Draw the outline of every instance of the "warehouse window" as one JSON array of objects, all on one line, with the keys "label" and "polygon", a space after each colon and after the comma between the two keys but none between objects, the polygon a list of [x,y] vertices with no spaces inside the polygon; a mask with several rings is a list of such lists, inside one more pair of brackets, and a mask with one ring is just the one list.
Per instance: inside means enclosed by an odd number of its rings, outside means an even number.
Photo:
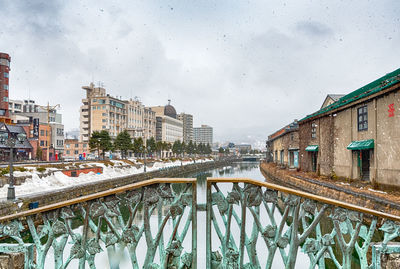
[{"label": "warehouse window", "polygon": [[313,122],[311,126],[311,136],[312,138],[316,138],[317,128],[316,128],[317,126],[315,122]]},{"label": "warehouse window", "polygon": [[363,106],[359,108],[358,109],[358,131],[363,131],[368,130],[368,115],[367,106]]}]

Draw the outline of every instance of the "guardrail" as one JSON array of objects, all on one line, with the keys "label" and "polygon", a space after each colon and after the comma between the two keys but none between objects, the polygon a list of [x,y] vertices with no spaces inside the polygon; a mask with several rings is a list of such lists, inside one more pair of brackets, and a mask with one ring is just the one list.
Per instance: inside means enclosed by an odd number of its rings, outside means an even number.
[{"label": "guardrail", "polygon": [[[310,268],[325,268],[329,262],[330,268],[352,268],[357,264],[362,268],[381,268],[382,255],[400,252],[400,243],[392,242],[400,235],[399,216],[388,214],[281,186],[249,179],[215,178],[208,178],[207,186],[207,268],[216,268],[220,266],[224,268],[278,268],[273,266],[277,259],[283,261],[279,267],[293,268],[297,265],[308,263]],[[309,260],[297,260],[300,248]],[[373,238],[381,238],[380,242],[371,243]],[[219,242],[214,247],[212,242]]]},{"label": "guardrail", "polygon": [[[0,243],[0,253],[11,253],[15,252],[24,253],[25,259],[25,268],[44,268],[49,259],[54,258],[54,268],[84,268],[86,264],[91,268],[96,268],[96,255],[106,249],[109,260],[110,268],[117,268],[121,261],[115,253],[127,252],[133,269],[142,266],[146,268],[164,268],[174,266],[181,268],[196,268],[196,226],[196,179],[167,179],[163,178],[148,180],[106,191],[70,200],[7,216],[0,217],[0,236],[9,238],[11,243]],[[189,231],[191,227],[191,249],[185,249],[182,245]],[[158,223],[155,227],[150,222],[151,217],[157,217]],[[171,225],[168,236],[164,232],[169,221]],[[68,241],[72,246],[69,250],[69,254],[65,254]],[[97,262],[97,269],[105,266]],[[74,259],[78,261],[75,265],[70,265]],[[140,260],[136,254],[140,250]],[[49,256],[50,248],[53,254]],[[156,257],[157,250],[159,255]]]},{"label": "guardrail", "polygon": [[99,257],[108,261],[110,269],[125,266],[127,261],[132,268],[196,268],[198,252],[197,243],[197,210],[206,211],[206,233],[205,238],[206,268],[294,268],[300,264],[302,269],[306,263],[309,268],[352,268],[356,265],[361,268],[385,268],[393,253],[400,253],[400,244],[398,238],[400,234],[400,217],[277,185],[244,178],[207,178],[206,191],[207,205],[197,205],[196,179],[162,179],[148,180],[11,215],[0,217],[0,253],[20,253],[24,256],[25,268],[48,268],[51,260],[55,268],[105,268]]}]

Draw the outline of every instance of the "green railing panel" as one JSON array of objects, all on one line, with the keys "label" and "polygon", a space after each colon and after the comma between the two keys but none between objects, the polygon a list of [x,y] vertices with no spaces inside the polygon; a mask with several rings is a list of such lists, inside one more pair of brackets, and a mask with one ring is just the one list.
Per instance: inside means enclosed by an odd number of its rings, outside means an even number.
[{"label": "green railing panel", "polygon": [[[196,268],[198,250],[206,252],[206,268],[214,269],[241,268],[294,268],[299,265],[311,268],[380,268],[390,263],[386,257],[400,253],[400,217],[352,205],[273,184],[246,179],[207,179],[207,204],[197,205],[196,179],[154,179],[44,207],[0,218],[0,253],[23,253],[26,268],[49,268],[49,259],[56,268],[126,268],[127,264],[132,268]],[[197,248],[197,210],[206,210],[206,248]],[[124,252],[129,261],[120,261]]]},{"label": "green railing panel", "polygon": [[[191,179],[186,183],[171,183],[153,184],[81,202],[32,215],[21,218],[12,219],[5,223],[0,224],[0,235],[3,239],[8,237],[8,243],[0,244],[0,252],[6,253],[15,252],[25,253],[25,268],[45,268],[46,259],[49,259],[49,251],[53,252],[54,268],[76,268],[76,266],[69,266],[74,259],[78,260],[79,268],[105,268],[106,266],[96,261],[96,255],[102,252],[107,252],[110,268],[119,268],[120,258],[124,251],[128,253],[132,268],[196,268],[196,183]],[[184,249],[183,243],[191,229],[190,249]],[[159,225],[151,225],[150,218],[157,218]],[[165,231],[168,222],[173,225],[168,234]],[[142,256],[138,257],[138,247],[142,244],[140,251]],[[69,252],[65,251],[68,244],[71,246]],[[32,254],[32,246],[37,255]]]},{"label": "green railing panel", "polygon": [[[391,220],[383,219],[373,215],[343,208],[331,201],[325,203],[298,195],[292,195],[298,191],[292,190],[288,192],[264,187],[263,185],[274,185],[263,182],[252,184],[248,180],[232,179],[209,179],[207,183],[207,268],[278,268],[274,263],[277,258],[281,261],[280,268],[295,268],[299,252],[305,253],[309,268],[380,268],[381,253],[400,253],[398,237],[400,236],[400,226]],[[382,242],[373,248],[372,239],[377,239]],[[305,268],[304,258],[300,268]],[[287,189],[282,186],[277,189]],[[398,247],[391,246],[391,242]],[[374,213],[380,213],[370,210]]]}]

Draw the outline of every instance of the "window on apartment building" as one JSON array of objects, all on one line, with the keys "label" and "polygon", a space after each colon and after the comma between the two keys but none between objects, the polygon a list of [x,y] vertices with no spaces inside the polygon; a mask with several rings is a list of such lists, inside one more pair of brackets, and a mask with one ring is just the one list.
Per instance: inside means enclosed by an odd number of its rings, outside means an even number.
[{"label": "window on apartment building", "polygon": [[313,122],[311,126],[311,136],[312,138],[316,138],[317,128],[316,128],[317,126],[315,122]]},{"label": "window on apartment building", "polygon": [[40,130],[40,135],[43,136],[44,136],[44,130]]},{"label": "window on apartment building", "polygon": [[4,84],[3,87],[4,90],[8,90],[9,88],[9,86]]},{"label": "window on apartment building", "polygon": [[68,144],[66,144],[66,148],[70,148],[70,145]]},{"label": "window on apartment building", "polygon": [[106,122],[107,120],[106,119],[102,119],[102,122]]},{"label": "window on apartment building", "polygon": [[40,142],[40,146],[44,146],[44,141],[42,139]]},{"label": "window on apartment building", "polygon": [[68,150],[67,149],[66,154],[70,154],[70,151]]},{"label": "window on apartment building", "polygon": [[102,116],[107,116],[107,113],[102,113]]},{"label": "window on apartment building", "polygon": [[79,144],[75,144],[75,148],[78,148],[79,146]]},{"label": "window on apartment building", "polygon": [[5,72],[4,75],[5,78],[9,78],[9,73]]},{"label": "window on apartment building", "polygon": [[102,126],[102,129],[106,129],[106,126]]},{"label": "window on apartment building", "polygon": [[76,150],[75,149],[74,154],[78,154],[79,152],[80,151]]},{"label": "window on apartment building", "polygon": [[93,99],[92,102],[95,103],[97,102],[97,99]]},{"label": "window on apartment building", "polygon": [[87,146],[87,144],[85,142],[83,145],[83,148],[86,148]]},{"label": "window on apartment building", "polygon": [[57,146],[63,146],[63,140],[57,140]]},{"label": "window on apartment building", "polygon": [[291,133],[290,138],[291,141],[295,140],[294,139],[294,135],[295,134]]},{"label": "window on apartment building", "polygon": [[3,102],[8,102],[9,101],[8,97],[3,97]]},{"label": "window on apartment building", "polygon": [[358,131],[361,131],[368,130],[368,115],[367,106],[363,106],[359,108],[358,109]]}]

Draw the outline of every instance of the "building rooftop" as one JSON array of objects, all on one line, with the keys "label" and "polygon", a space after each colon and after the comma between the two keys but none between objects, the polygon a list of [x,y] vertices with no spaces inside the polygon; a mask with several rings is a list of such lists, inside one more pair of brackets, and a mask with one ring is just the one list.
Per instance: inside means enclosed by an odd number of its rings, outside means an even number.
[{"label": "building rooftop", "polygon": [[386,89],[396,84],[400,83],[400,68],[388,74],[356,90],[340,98],[334,103],[323,108],[307,116],[299,121],[303,121],[323,114],[340,108],[344,106],[352,103],[360,99],[370,96]]}]

